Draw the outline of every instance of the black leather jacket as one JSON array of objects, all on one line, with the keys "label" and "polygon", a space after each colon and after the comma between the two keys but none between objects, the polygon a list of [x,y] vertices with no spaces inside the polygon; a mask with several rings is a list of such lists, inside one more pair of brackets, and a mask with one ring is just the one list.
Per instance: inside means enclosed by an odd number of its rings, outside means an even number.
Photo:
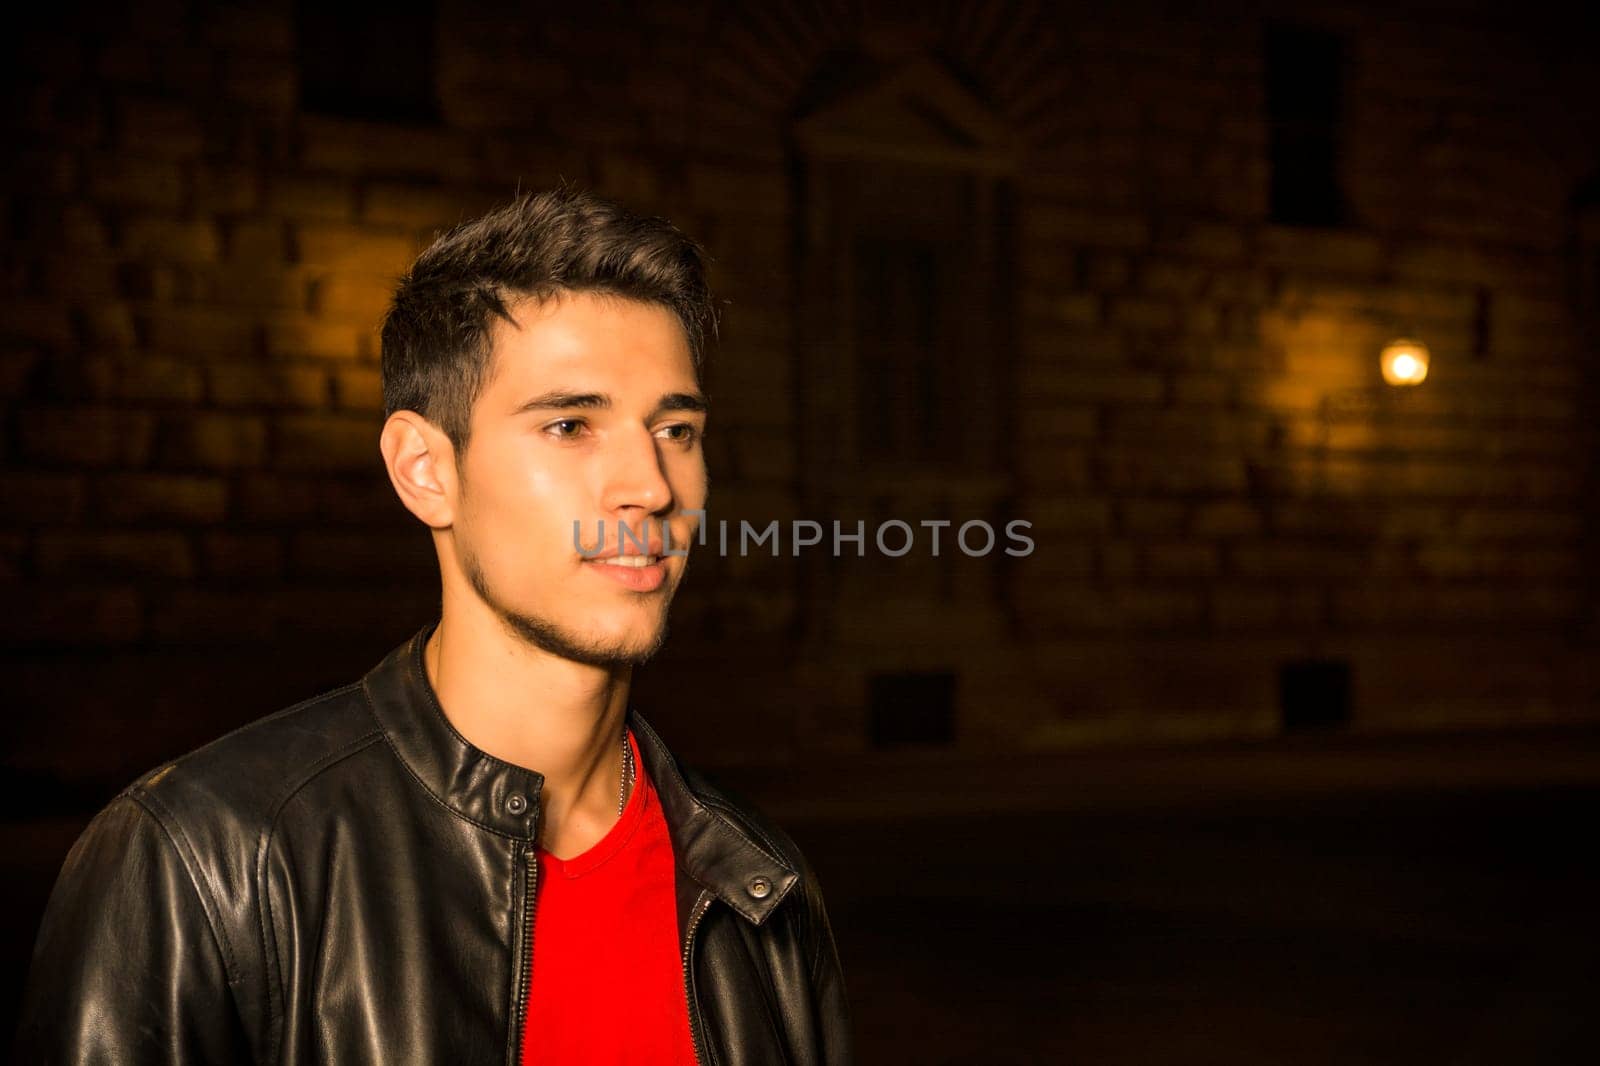
[{"label": "black leather jacket", "polygon": [[[517,1063],[530,944],[540,774],[498,760],[472,747],[447,721],[426,678],[421,652],[435,621],[388,654],[363,679],[259,720],[141,778],[101,811],[70,850],[39,931],[15,1050],[21,1063]],[[644,718],[629,711],[643,762],[658,792],[677,861],[677,912],[693,1040],[701,1064],[847,1064],[853,1055],[845,990],[829,921],[815,877],[792,840],[758,812],[679,764]],[[618,1002],[617,1023],[626,1025],[630,1004]]]}]

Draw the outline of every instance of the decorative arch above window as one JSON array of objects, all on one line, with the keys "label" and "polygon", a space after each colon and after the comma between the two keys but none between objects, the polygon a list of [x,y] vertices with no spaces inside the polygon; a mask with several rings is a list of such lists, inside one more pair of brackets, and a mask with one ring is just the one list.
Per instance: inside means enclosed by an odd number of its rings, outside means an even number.
[{"label": "decorative arch above window", "polygon": [[1020,153],[1008,129],[951,71],[924,55],[884,71],[862,56],[824,65],[791,129],[800,216],[799,248],[802,314],[800,363],[802,423],[806,428],[807,468],[832,480],[937,471],[946,477],[1001,475],[1009,466],[1002,426],[1011,366],[1012,176]]}]

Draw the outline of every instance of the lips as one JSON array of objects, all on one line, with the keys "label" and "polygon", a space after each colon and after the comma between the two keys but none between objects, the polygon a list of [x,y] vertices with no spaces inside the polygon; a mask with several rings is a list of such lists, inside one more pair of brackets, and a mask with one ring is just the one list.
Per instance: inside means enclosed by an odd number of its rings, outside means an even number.
[{"label": "lips", "polygon": [[637,592],[652,592],[662,587],[666,577],[666,567],[661,555],[633,553],[592,558],[585,561],[585,568],[616,583],[624,588]]},{"label": "lips", "polygon": [[655,554],[645,555],[630,553],[624,555],[602,556],[595,557],[587,560],[598,565],[638,569],[659,563],[661,559],[661,555]]},{"label": "lips", "polygon": [[[614,585],[636,592],[653,592],[663,587],[668,571],[666,550],[668,546],[660,527],[652,522],[650,527],[640,531],[636,539],[630,530],[626,537],[618,533],[618,542],[607,545],[597,552],[580,556],[585,568],[612,581]],[[607,540],[602,531],[601,545]]]},{"label": "lips", "polygon": [[658,536],[646,537],[643,532],[635,541],[631,534],[626,537],[618,536],[621,542],[594,553],[587,553],[582,556],[584,561],[608,565],[635,566],[652,565],[661,561],[664,553],[664,541]]}]

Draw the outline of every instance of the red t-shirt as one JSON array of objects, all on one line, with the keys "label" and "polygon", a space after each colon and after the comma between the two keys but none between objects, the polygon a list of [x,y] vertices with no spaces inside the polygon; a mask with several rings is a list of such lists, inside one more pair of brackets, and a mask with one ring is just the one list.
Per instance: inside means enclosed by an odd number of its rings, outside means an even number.
[{"label": "red t-shirt", "polygon": [[523,1045],[524,1064],[592,1064],[610,1066],[695,1066],[676,917],[674,855],[659,801],[629,729],[637,776],[623,813],[610,831],[587,851],[563,860],[539,848],[531,968]]}]

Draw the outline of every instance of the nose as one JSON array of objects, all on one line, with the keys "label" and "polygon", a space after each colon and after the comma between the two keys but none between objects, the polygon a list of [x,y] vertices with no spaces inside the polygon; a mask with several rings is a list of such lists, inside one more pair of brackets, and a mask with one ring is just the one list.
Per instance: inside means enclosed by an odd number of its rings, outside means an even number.
[{"label": "nose", "polygon": [[670,510],[673,503],[673,490],[665,474],[655,438],[648,428],[642,427],[617,439],[607,457],[600,503],[606,511],[626,519],[662,514]]}]

